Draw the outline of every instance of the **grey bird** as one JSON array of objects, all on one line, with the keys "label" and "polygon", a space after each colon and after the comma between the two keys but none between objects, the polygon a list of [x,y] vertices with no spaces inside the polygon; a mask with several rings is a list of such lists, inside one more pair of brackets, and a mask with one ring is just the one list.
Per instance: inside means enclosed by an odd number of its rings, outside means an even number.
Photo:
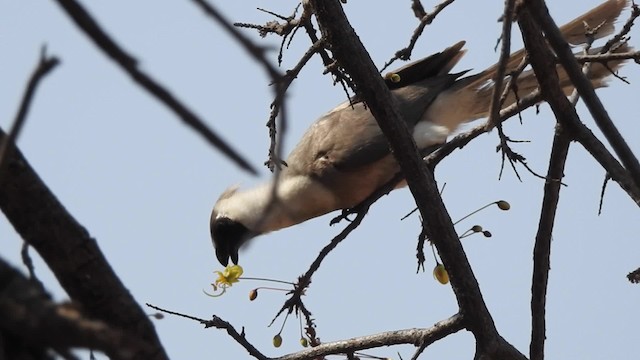
[{"label": "grey bird", "polygon": [[[386,140],[374,118],[362,102],[351,103],[347,100],[314,122],[288,157],[275,186],[270,182],[254,188],[243,190],[233,187],[225,191],[215,203],[210,220],[210,230],[218,261],[226,266],[230,260],[237,265],[239,248],[253,237],[294,225],[339,209],[352,208],[386,183],[399,171],[399,167],[390,152]],[[449,73],[465,53],[463,40],[442,51],[392,72],[393,76],[387,76],[386,81],[414,138],[419,149],[424,150],[443,143],[460,125],[488,115],[493,89],[492,81],[497,68],[496,64],[479,74],[463,77],[468,71]],[[560,28],[569,43],[576,45],[586,43],[585,24],[592,28],[601,26],[594,37],[599,38],[612,34],[614,22],[628,4],[629,0],[610,0]],[[594,63],[588,74],[595,88],[606,86],[604,79],[621,66],[623,61],[612,61],[605,65]],[[518,98],[524,97],[539,86],[531,70],[522,73],[517,79]],[[557,67],[560,83],[567,95],[574,89],[563,68]],[[526,52],[522,50],[511,55],[508,62],[507,74],[518,66]],[[517,98],[511,91],[503,106],[513,105]],[[624,52],[631,48],[624,44],[615,51]]]}]

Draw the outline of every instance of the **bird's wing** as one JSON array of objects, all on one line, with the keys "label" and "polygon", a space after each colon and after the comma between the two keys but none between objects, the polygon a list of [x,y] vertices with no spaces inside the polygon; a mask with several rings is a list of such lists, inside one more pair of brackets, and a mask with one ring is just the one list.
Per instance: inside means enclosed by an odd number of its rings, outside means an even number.
[{"label": "bird's wing", "polygon": [[[623,10],[630,5],[630,0],[609,0],[592,9],[560,27],[559,29],[566,41],[571,45],[576,46],[611,35],[615,30],[614,25]],[[506,65],[506,75],[515,70],[526,56],[526,51],[524,48],[512,53],[509,58]],[[475,84],[479,85],[493,78],[499,64],[497,63],[476,75]],[[597,32],[591,34],[587,34],[587,27],[591,29],[598,28]]]},{"label": "bird's wing", "polygon": [[[287,160],[289,169],[286,171],[301,174],[311,174],[321,180],[327,180],[340,172],[354,171],[374,163],[389,154],[388,144],[372,115],[364,103],[351,101],[343,103],[317,120],[305,134]],[[409,128],[413,128],[439,93],[453,84],[464,73],[452,74],[448,73],[465,52],[461,49],[465,42],[461,41],[440,52],[391,72],[394,76],[387,76],[385,80],[398,104],[401,115]]]},{"label": "bird's wing", "polygon": [[[389,154],[388,144],[375,119],[366,106],[362,102],[351,105],[346,102],[317,120],[304,135],[299,143],[293,151],[287,161],[290,170],[302,174],[312,174],[318,178],[330,177],[337,172],[344,172],[355,171],[379,160]],[[441,92],[451,86],[461,74],[447,74],[425,79],[413,84],[391,91],[398,103],[400,112],[409,129],[412,129],[421,118],[428,107]]]}]

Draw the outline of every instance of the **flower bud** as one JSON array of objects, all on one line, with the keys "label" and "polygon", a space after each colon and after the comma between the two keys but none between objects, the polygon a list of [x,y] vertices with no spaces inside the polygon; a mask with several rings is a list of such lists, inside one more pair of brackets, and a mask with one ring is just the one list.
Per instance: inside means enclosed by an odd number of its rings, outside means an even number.
[{"label": "flower bud", "polygon": [[279,348],[281,346],[282,342],[282,338],[280,334],[276,334],[273,338],[272,342],[274,347]]},{"label": "flower bud", "polygon": [[482,232],[483,230],[482,226],[478,225],[474,225],[471,229],[472,231],[477,233],[478,232]]},{"label": "flower bud", "polygon": [[449,281],[449,277],[447,272],[443,264],[438,263],[434,269],[433,271],[433,275],[435,279],[443,285],[448,283]]},{"label": "flower bud", "polygon": [[304,347],[308,347],[308,340],[306,338],[302,337],[300,340],[300,344]]},{"label": "flower bud", "polygon": [[389,80],[393,83],[397,83],[401,81],[401,76],[396,73],[387,73],[385,76],[385,78]]},{"label": "flower bud", "polygon": [[258,295],[258,290],[256,289],[254,289],[249,292],[249,300],[252,301],[256,299]]},{"label": "flower bud", "polygon": [[499,200],[501,201],[497,201],[496,203],[499,208],[504,211],[508,211],[510,209],[510,205],[507,201],[503,200]]}]

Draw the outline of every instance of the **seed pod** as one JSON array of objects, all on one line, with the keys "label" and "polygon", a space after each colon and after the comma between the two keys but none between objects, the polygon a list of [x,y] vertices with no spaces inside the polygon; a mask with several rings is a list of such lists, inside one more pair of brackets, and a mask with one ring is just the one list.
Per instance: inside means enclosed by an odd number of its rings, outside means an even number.
[{"label": "seed pod", "polygon": [[300,344],[304,347],[308,347],[308,340],[306,338],[302,337],[300,340]]},{"label": "seed pod", "polygon": [[449,277],[447,272],[443,264],[438,263],[434,269],[433,271],[433,275],[435,279],[443,285],[448,283],[449,281]]},{"label": "seed pod", "polygon": [[273,338],[272,342],[274,347],[279,348],[281,346],[282,342],[282,338],[280,334],[276,334]]},{"label": "seed pod", "polygon": [[507,211],[510,209],[510,205],[507,201],[503,200],[499,200],[501,201],[496,202],[497,206],[502,210]]}]

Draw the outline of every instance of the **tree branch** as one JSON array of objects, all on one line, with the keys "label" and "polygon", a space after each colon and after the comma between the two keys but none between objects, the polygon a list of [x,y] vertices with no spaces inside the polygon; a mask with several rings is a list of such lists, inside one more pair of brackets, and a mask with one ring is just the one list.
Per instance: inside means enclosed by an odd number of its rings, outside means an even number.
[{"label": "tree branch", "polygon": [[70,304],[58,305],[52,302],[36,283],[30,281],[0,258],[0,331],[25,340],[33,347],[38,346],[66,351],[79,347],[102,351],[112,359],[134,359],[135,354],[150,353],[149,345],[139,340],[128,332],[110,328],[107,324],[85,318],[80,309]]},{"label": "tree branch", "polygon": [[491,99],[491,104],[487,126],[492,128],[499,124],[500,110],[502,106],[501,99],[501,94],[503,87],[507,65],[510,56],[512,19],[514,12],[515,0],[505,0],[504,10],[502,18],[503,24],[502,32],[500,37],[502,46],[496,72],[492,80],[494,84]]},{"label": "tree branch", "polygon": [[[419,24],[414,31],[412,35],[408,46],[400,50],[398,50],[390,60],[386,62],[380,72],[382,72],[398,59],[403,60],[409,60],[413,50],[418,40],[427,26],[432,23],[439,13],[456,0],[443,0],[442,2],[435,6],[431,13],[424,13]],[[416,14],[415,1],[412,6]],[[420,3],[420,7],[423,13],[424,11]]]},{"label": "tree branch", "polygon": [[246,350],[250,355],[259,360],[269,360],[269,358],[263,354],[247,340],[244,334],[244,328],[242,329],[242,333],[238,333],[236,329],[230,323],[215,315],[214,314],[211,320],[207,320],[161,308],[146,302],[147,306],[156,310],[173,315],[193,320],[205,325],[205,328],[216,327],[214,328],[226,330],[228,334]]},{"label": "tree branch", "polygon": [[[86,230],[64,207],[31,167],[17,147],[8,159],[7,170],[0,188],[0,208],[22,238],[37,250],[72,300],[82,305],[88,314],[118,329],[127,329],[131,334],[150,346],[146,349],[141,349],[132,357],[138,359],[168,359],[155,332],[153,325],[129,292],[118,278],[100,250],[97,243]],[[7,137],[0,128],[0,141]]]},{"label": "tree branch", "polygon": [[550,262],[551,241],[554,223],[559,200],[559,195],[570,143],[570,137],[566,134],[561,125],[557,124],[546,178],[540,219],[534,247],[533,256],[532,296],[531,301],[532,331],[530,347],[530,360],[543,360],[544,356],[545,328],[546,297]]},{"label": "tree branch", "polygon": [[411,329],[390,331],[377,334],[353,338],[339,341],[324,343],[320,345],[291,354],[276,358],[273,360],[297,360],[316,359],[331,355],[348,353],[385,346],[389,346],[403,344],[413,344],[417,346],[424,347],[451,334],[458,332],[464,328],[462,316],[457,314],[447,319],[439,322],[429,328],[419,329]]},{"label": "tree branch", "polygon": [[529,13],[544,32],[547,40],[585,103],[596,123],[620,159],[623,165],[629,172],[636,186],[640,188],[640,164],[621,134],[620,134],[596,93],[591,83],[584,75],[569,46],[562,36],[557,26],[551,17],[546,6],[542,0],[527,0],[526,4]]},{"label": "tree branch", "polygon": [[12,126],[7,136],[0,144],[0,185],[4,174],[6,160],[10,155],[14,145],[26,120],[37,87],[42,79],[59,64],[59,60],[55,57],[47,57],[44,46],[41,51],[40,60],[37,66],[34,70],[29,80],[21,101],[19,109]]},{"label": "tree branch", "polygon": [[253,166],[212,130],[196,115],[188,108],[178,100],[165,88],[148,75],[138,68],[136,59],[128,54],[113,40],[107,34],[81,5],[74,0],[56,0],[59,4],[75,23],[102,51],[122,68],[139,85],[174,112],[184,123],[205,138],[211,145],[215,147],[243,169],[253,174],[257,174]]},{"label": "tree branch", "polygon": [[339,63],[352,77],[359,91],[357,95],[364,99],[390,144],[391,150],[399,163],[422,216],[426,233],[435,244],[450,275],[451,284],[464,317],[466,326],[476,337],[478,356],[506,355],[510,358],[525,358],[500,337],[484,302],[478,285],[449,216],[440,197],[433,175],[421,160],[414,141],[400,116],[395,102],[362,44],[348,22],[342,8],[338,2],[311,0],[323,36],[332,46],[332,52]]}]

